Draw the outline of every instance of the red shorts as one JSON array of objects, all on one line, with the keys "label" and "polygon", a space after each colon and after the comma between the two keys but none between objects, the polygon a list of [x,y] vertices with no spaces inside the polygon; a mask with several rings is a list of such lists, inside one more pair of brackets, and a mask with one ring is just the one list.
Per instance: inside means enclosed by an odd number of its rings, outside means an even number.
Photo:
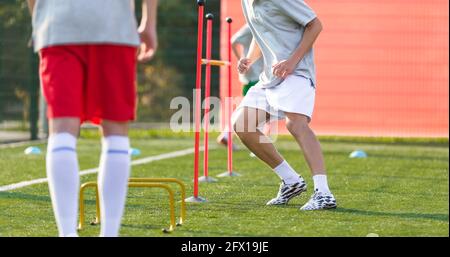
[{"label": "red shorts", "polygon": [[120,122],[135,120],[136,106],[136,47],[109,45],[65,45],[63,46],[54,46],[45,48],[40,51],[40,73],[41,83],[48,106],[47,112],[48,118],[73,117],[79,117],[81,122],[88,121],[99,124],[102,119]]}]

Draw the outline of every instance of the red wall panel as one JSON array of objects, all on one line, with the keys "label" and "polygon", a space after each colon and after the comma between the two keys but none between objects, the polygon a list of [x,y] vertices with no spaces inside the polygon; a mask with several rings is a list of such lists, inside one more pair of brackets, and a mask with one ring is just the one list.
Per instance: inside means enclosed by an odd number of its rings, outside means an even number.
[{"label": "red wall panel", "polygon": [[[316,102],[312,125],[318,134],[379,136],[409,136],[448,137],[449,91],[448,85],[449,81],[448,63],[449,59],[449,28],[448,23],[449,13],[449,2],[444,0],[310,0],[306,1],[316,12],[324,25],[324,30],[316,42],[315,47],[318,80]],[[233,31],[237,31],[244,21],[239,0],[222,1],[222,21],[227,15],[234,18]],[[236,60],[233,60],[233,95],[240,95],[241,89],[235,70]],[[226,59],[226,23],[222,22],[221,47],[221,56]],[[225,95],[227,82],[226,69],[221,69],[221,94]]]}]

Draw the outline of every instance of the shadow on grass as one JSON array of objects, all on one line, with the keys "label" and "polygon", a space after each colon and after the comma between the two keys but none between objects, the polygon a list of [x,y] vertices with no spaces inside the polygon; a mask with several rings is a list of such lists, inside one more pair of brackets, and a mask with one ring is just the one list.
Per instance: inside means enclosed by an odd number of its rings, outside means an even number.
[{"label": "shadow on grass", "polygon": [[[0,199],[13,199],[30,200],[34,201],[51,202],[51,198],[47,195],[38,195],[28,194],[17,192],[0,192]],[[85,202],[86,205],[95,205],[95,201],[86,199]]]},{"label": "shadow on grass", "polygon": [[37,201],[50,202],[51,200],[49,196],[47,195],[38,195],[28,194],[17,192],[0,192],[0,199],[17,199],[30,200]]},{"label": "shadow on grass", "polygon": [[[268,234],[260,235],[253,233],[244,233],[240,232],[239,234],[233,234],[228,231],[217,231],[206,229],[200,229],[198,228],[194,230],[188,228],[191,226],[197,226],[194,224],[185,224],[181,226],[176,228],[173,232],[167,234],[162,232],[162,228],[168,228],[169,224],[152,225],[146,224],[137,225],[127,224],[122,224],[121,227],[123,228],[141,230],[152,230],[155,232],[160,232],[160,235],[151,235],[154,236],[172,236],[177,237],[182,236],[186,236],[186,234],[192,235],[194,237],[199,236],[200,233],[202,233],[201,237],[208,236],[222,237],[233,236],[245,237],[264,236],[272,236]],[[143,237],[147,235],[139,235]]]},{"label": "shadow on grass", "polygon": [[[448,162],[449,160],[448,156],[442,156],[438,157],[434,156],[427,156],[409,155],[389,154],[381,153],[378,151],[368,151],[369,160],[370,159],[376,158],[385,159],[405,160],[424,161],[435,161]],[[323,150],[324,155],[327,156],[337,156],[345,158],[347,158],[350,153],[345,151],[339,150]],[[367,159],[365,159],[348,159],[350,160],[363,161]]]},{"label": "shadow on grass", "polygon": [[404,155],[389,154],[375,153],[370,153],[369,156],[370,157],[380,158],[387,159],[407,160],[411,160],[418,161],[422,160],[423,161],[427,160],[430,161],[437,161],[448,162],[449,160],[449,158],[444,156],[442,157],[430,156]]},{"label": "shadow on grass", "polygon": [[[165,235],[162,231],[162,229],[168,227],[169,225],[170,224],[152,225],[148,224],[134,225],[125,223],[121,223],[121,228],[143,230],[148,230],[161,231],[161,235]],[[89,228],[92,229],[100,229],[100,225],[98,224],[86,224],[85,230]],[[141,235],[144,236],[146,235]]]},{"label": "shadow on grass", "polygon": [[[254,232],[256,233],[248,233],[242,232],[236,233],[236,231],[231,232],[229,231],[216,231],[205,229],[201,229],[193,230],[184,228],[180,228],[180,232],[185,233],[191,236],[192,237],[270,237],[274,235],[270,234],[261,234]],[[178,237],[176,229],[175,231],[172,235],[176,237]],[[180,235],[185,237],[187,235]]]},{"label": "shadow on grass", "polygon": [[449,221],[449,217],[448,214],[438,214],[416,213],[403,213],[385,212],[381,212],[364,210],[352,209],[342,208],[338,207],[337,209],[331,211],[333,211],[333,212],[354,214],[368,216],[378,216],[376,217],[386,216],[399,218],[414,219],[424,219],[440,221]]},{"label": "shadow on grass", "polygon": [[154,230],[160,230],[160,231],[164,228],[168,227],[170,225],[168,224],[152,225],[146,224],[136,225],[128,224],[124,223],[126,224],[121,224],[121,227],[125,228],[134,229]]},{"label": "shadow on grass", "polygon": [[[386,175],[370,174],[363,172],[359,173],[361,174],[355,175],[341,174],[337,173],[333,175],[333,176],[345,178],[359,179],[364,178],[364,179],[369,178],[383,180],[383,179],[392,180],[404,180],[409,181],[407,180],[427,181],[434,181],[439,182],[443,180],[449,178],[437,177],[439,176],[431,177],[408,176],[409,174],[404,175],[406,176]],[[447,171],[442,171],[443,175],[448,175]],[[385,191],[384,191],[384,193],[389,193]]]},{"label": "shadow on grass", "polygon": [[224,208],[227,210],[243,212],[248,212],[272,210],[277,211],[277,210],[286,209],[297,209],[299,208],[299,204],[278,205],[279,206],[267,206],[264,201],[259,201],[261,202],[244,202],[238,203],[226,202],[222,202],[214,203],[215,208]]},{"label": "shadow on grass", "polygon": [[[27,200],[36,201],[47,202],[51,202],[51,200],[50,196],[46,195],[36,195],[23,193],[17,192],[0,192],[0,199],[4,200],[7,199],[16,199]],[[85,199],[85,205],[95,205],[97,201],[90,199]],[[140,207],[143,205],[135,204],[127,204],[127,206],[134,207]]]}]

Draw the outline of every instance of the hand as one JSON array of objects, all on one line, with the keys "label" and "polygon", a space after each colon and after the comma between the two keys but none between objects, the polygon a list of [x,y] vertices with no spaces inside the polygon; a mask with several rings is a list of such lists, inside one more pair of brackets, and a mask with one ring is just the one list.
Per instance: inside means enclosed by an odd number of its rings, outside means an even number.
[{"label": "hand", "polygon": [[276,64],[272,66],[273,70],[273,74],[277,77],[284,79],[289,75],[292,74],[295,69],[297,65],[297,62],[292,61],[294,60],[288,59],[290,60],[285,60],[281,61]]},{"label": "hand", "polygon": [[251,62],[251,60],[247,58],[243,57],[245,58],[241,58],[238,62],[238,70],[240,74],[245,74],[249,69]]},{"label": "hand", "polygon": [[155,55],[158,44],[156,29],[156,28],[147,27],[143,28],[142,27],[138,29],[138,31],[140,36],[141,44],[138,53],[137,60],[140,62],[147,62],[151,60],[154,56]]}]

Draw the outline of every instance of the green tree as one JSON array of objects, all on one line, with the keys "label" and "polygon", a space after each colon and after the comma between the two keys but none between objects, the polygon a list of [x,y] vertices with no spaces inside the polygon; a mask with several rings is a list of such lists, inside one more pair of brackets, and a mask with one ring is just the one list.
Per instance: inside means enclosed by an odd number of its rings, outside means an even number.
[{"label": "green tree", "polygon": [[0,121],[4,119],[26,120],[28,117],[28,105],[30,101],[28,91],[28,87],[31,80],[30,71],[32,58],[31,49],[27,46],[31,33],[30,20],[25,0],[2,0],[0,3]]},{"label": "green tree", "polygon": [[[140,121],[168,121],[172,112],[169,108],[170,100],[175,96],[185,96],[192,99],[192,90],[195,86],[195,69],[197,34],[197,6],[195,0],[166,0],[159,1],[158,22],[159,48],[154,60],[147,64],[140,64],[138,71],[139,110],[138,115]],[[0,120],[22,120],[27,121],[29,97],[28,88],[33,78],[32,69],[33,55],[28,45],[31,34],[31,24],[25,0],[0,0]],[[215,16],[220,18],[220,0],[208,0],[205,12],[212,12]],[[214,31],[214,49],[213,54],[216,58],[219,53],[219,19],[215,18]],[[213,68],[212,79],[212,95],[218,95],[218,70]],[[137,16],[140,16],[140,8],[136,8]],[[139,2],[135,6],[140,7]]]}]

